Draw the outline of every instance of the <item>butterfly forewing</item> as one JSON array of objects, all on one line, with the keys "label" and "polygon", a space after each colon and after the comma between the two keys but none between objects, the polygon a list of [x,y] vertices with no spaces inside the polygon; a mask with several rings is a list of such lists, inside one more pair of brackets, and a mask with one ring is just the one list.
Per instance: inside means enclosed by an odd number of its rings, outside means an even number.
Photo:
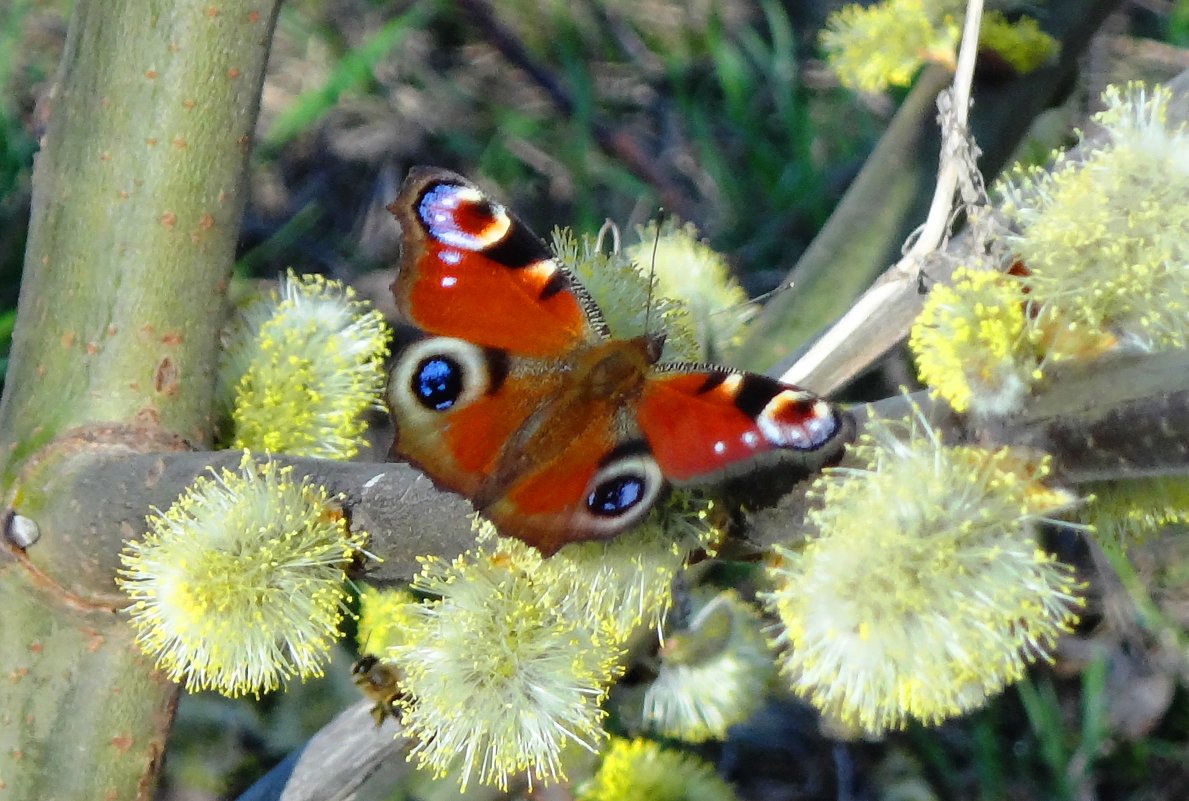
[{"label": "butterfly forewing", "polygon": [[406,181],[398,198],[388,207],[401,223],[403,242],[401,265],[392,287],[401,317],[425,332],[464,339],[479,345],[530,356],[551,357],[598,338],[582,296],[571,290],[571,276],[559,266],[546,246],[519,220],[464,179],[444,170],[415,169]]}]

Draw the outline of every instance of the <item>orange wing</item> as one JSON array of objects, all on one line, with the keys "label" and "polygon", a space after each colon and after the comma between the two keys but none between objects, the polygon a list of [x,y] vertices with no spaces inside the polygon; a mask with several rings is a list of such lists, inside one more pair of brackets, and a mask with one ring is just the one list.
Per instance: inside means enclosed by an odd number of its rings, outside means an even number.
[{"label": "orange wing", "polygon": [[[601,314],[583,288],[554,259],[545,245],[520,221],[463,178],[441,169],[414,168],[396,200],[388,207],[401,223],[403,240],[401,264],[392,289],[408,335],[397,345],[387,397],[397,431],[391,453],[419,467],[440,487],[466,496],[505,533],[551,552],[567,541],[610,536],[623,528],[616,523],[648,508],[663,482],[654,466],[647,476],[625,475],[618,461],[606,462],[618,438],[613,423],[619,404],[573,402],[584,395],[572,371],[592,349],[611,344]],[[592,497],[596,511],[587,510]]]},{"label": "orange wing", "polygon": [[396,200],[388,207],[401,224],[403,240],[401,263],[392,288],[398,309],[408,323],[428,333],[459,338],[483,346],[534,357],[559,356],[582,343],[597,341],[607,335],[600,313],[587,294],[555,260],[546,246],[520,220],[459,175],[435,168],[413,168]]},{"label": "orange wing", "polygon": [[666,479],[678,485],[703,485],[716,483],[755,471],[777,468],[799,478],[837,460],[854,430],[853,419],[836,406],[800,388],[760,375],[698,365],[667,364],[658,366],[646,382],[637,412],[637,421]]},{"label": "orange wing", "polygon": [[413,170],[390,208],[402,225],[404,244],[400,269],[391,289],[410,335],[396,349],[387,397],[398,432],[391,451],[422,469],[438,486],[465,495],[506,535],[521,539],[549,554],[568,542],[610,538],[640,522],[671,482],[681,485],[718,483],[757,469],[776,468],[794,480],[837,459],[854,426],[847,414],[805,391],[756,375],[697,365],[653,365],[659,354],[658,337],[612,341],[596,305],[525,225],[463,178],[443,170],[420,168]]}]

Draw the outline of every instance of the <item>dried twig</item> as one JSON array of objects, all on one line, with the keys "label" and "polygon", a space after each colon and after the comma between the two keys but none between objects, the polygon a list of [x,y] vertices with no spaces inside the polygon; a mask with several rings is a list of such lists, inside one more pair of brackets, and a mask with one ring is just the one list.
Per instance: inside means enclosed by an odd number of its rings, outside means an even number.
[{"label": "dried twig", "polygon": [[837,323],[833,326],[795,363],[781,375],[782,380],[799,385],[810,386],[822,394],[833,390],[868,366],[887,347],[874,342],[880,349],[867,348],[845,374],[832,375],[825,381],[819,375],[827,358],[836,358],[839,350],[866,341],[860,331],[889,307],[900,306],[911,300],[911,306],[919,306],[917,283],[924,260],[939,249],[948,237],[953,217],[955,192],[965,172],[967,182],[972,182],[969,172],[974,166],[958,155],[966,149],[961,143],[969,139],[966,129],[983,0],[969,0],[957,65],[951,89],[939,98],[939,104],[949,104],[951,125],[944,130],[938,179],[927,219],[900,260],[889,268]]},{"label": "dried twig", "polygon": [[402,752],[405,746],[398,723],[387,717],[379,727],[373,724],[368,701],[360,701],[342,712],[311,738],[301,750],[290,755],[239,797],[238,801],[347,801],[354,798],[360,786],[386,762],[406,768]]}]

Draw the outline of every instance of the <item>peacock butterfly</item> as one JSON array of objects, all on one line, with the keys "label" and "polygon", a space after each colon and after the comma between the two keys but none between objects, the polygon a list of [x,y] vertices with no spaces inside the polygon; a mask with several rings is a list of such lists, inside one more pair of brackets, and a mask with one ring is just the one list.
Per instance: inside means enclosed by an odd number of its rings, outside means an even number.
[{"label": "peacock butterfly", "polygon": [[548,555],[569,542],[612,538],[641,521],[670,484],[681,487],[719,484],[761,470],[798,479],[839,458],[854,422],[844,411],[802,389],[759,375],[706,364],[659,363],[664,334],[649,333],[629,339],[613,338],[594,300],[526,225],[467,180],[446,170],[420,167],[412,169],[396,200],[387,207],[402,226],[403,253],[392,289],[402,322],[386,396],[397,431],[391,453],[421,469],[440,487],[463,495],[504,534],[520,539]]}]

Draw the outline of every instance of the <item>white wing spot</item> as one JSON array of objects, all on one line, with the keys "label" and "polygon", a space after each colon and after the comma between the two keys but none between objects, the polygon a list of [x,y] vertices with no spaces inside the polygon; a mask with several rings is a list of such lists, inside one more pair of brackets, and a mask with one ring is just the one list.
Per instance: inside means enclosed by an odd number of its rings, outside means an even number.
[{"label": "white wing spot", "polygon": [[434,237],[439,241],[449,246],[469,251],[481,250],[499,241],[506,235],[511,223],[503,207],[493,202],[488,202],[492,215],[492,221],[484,230],[477,232],[464,230],[456,222],[455,212],[465,203],[480,203],[485,202],[482,194],[477,190],[452,184],[440,184],[427,191],[421,200],[419,214]]},{"label": "white wing spot", "polygon": [[539,262],[527,268],[526,271],[532,278],[542,286],[546,285],[558,271],[558,266],[553,259],[547,259]]}]

